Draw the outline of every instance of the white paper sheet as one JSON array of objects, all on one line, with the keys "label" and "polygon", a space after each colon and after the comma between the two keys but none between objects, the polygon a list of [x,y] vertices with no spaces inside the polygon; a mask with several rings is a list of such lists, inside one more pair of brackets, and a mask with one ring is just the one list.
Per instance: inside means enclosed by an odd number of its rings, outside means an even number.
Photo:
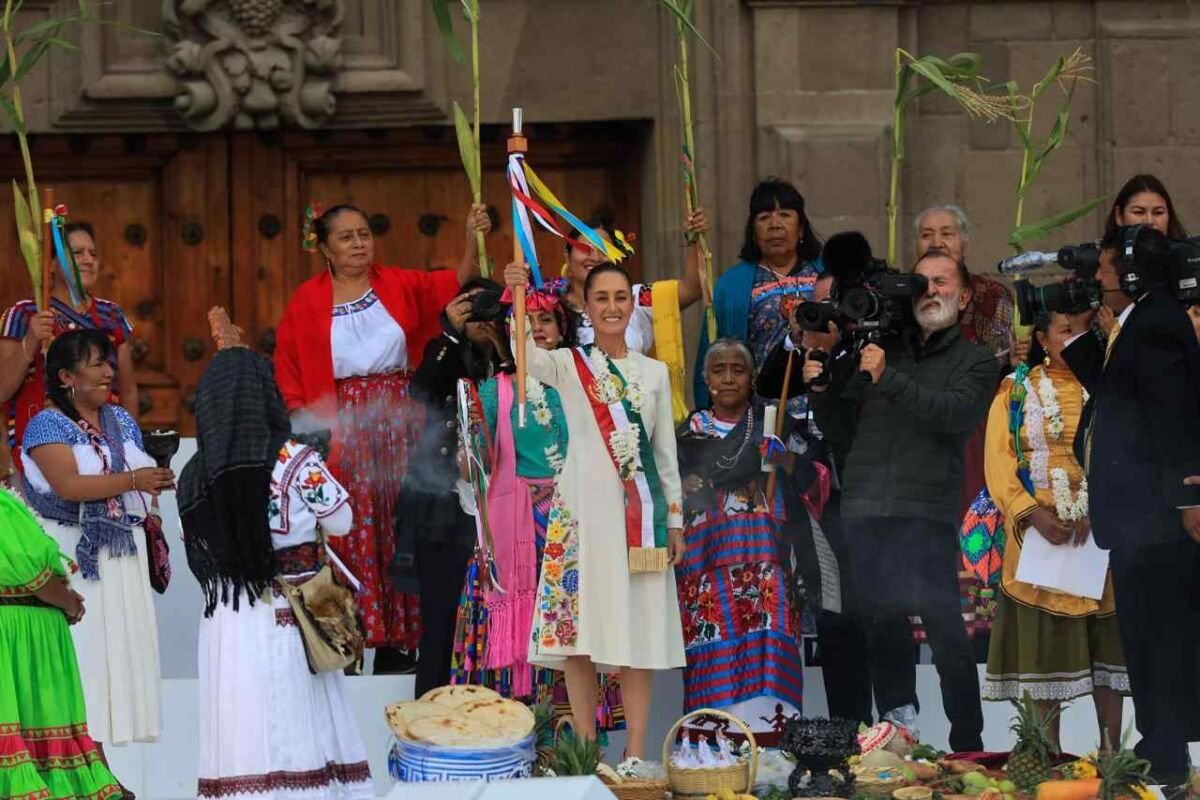
[{"label": "white paper sheet", "polygon": [[1019,581],[1081,597],[1100,599],[1103,592],[1110,554],[1096,545],[1090,531],[1085,544],[1076,547],[1070,542],[1060,545],[1051,544],[1037,529],[1030,527],[1026,532],[1015,577]]}]

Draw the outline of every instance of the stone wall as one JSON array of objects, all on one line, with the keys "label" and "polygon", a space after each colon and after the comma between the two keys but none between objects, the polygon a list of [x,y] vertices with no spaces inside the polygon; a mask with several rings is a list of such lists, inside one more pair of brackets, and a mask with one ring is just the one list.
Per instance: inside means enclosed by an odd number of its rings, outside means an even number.
[{"label": "stone wall", "polygon": [[[1058,56],[1080,47],[1095,59],[1095,82],[1078,88],[1067,143],[1052,158],[1026,204],[1025,221],[1111,193],[1135,171],[1157,172],[1173,191],[1183,219],[1195,227],[1200,196],[1200,8],[1187,0],[1031,0],[964,2],[939,0],[695,0],[698,26],[721,56],[718,60],[696,43],[692,47],[699,176],[703,202],[713,211],[718,264],[733,263],[742,237],[747,193],[756,179],[773,174],[794,180],[809,200],[814,222],[823,234],[858,227],[884,252],[895,48],[943,55],[965,50],[982,54],[986,76],[1030,86]],[[679,114],[670,69],[676,58],[675,23],[649,0],[481,0],[484,121],[506,125],[511,105],[523,105],[531,122],[619,119],[647,120],[651,133],[643,151],[629,153],[643,164],[643,219],[626,223],[641,230],[647,273],[663,275],[678,270],[681,206]],[[426,0],[339,0],[345,13],[338,32],[342,58],[332,85],[338,106],[325,124],[336,128],[447,123],[451,101],[470,97],[467,72],[447,58]],[[179,36],[133,37],[117,26],[74,33],[82,53],[56,53],[31,75],[25,93],[31,131],[58,132],[181,130],[189,126],[176,107],[181,86],[168,61]],[[1011,251],[1005,243],[1013,221],[1020,154],[1011,124],[969,121],[945,96],[923,98],[909,116],[900,194],[902,262],[911,258],[913,214],[928,203],[960,202],[976,222],[972,263],[981,270]],[[100,11],[112,21],[166,30],[167,9],[185,7],[178,1],[105,4]],[[1034,245],[1050,246],[1097,235],[1101,211]],[[69,11],[75,0],[27,0],[21,18],[31,20]],[[1037,131],[1044,135],[1058,100],[1055,88],[1037,109]],[[223,4],[190,4],[220,13]]]},{"label": "stone wall", "polygon": [[[1024,222],[1031,222],[1101,195],[1111,196],[1128,177],[1138,172],[1155,172],[1168,184],[1184,222],[1196,217],[1200,188],[1200,14],[1191,2],[1114,2],[1083,0],[1044,2],[888,2],[865,4],[764,0],[750,0],[754,18],[755,115],[758,140],[755,162],[759,173],[777,172],[796,181],[810,200],[815,223],[823,233],[854,227],[866,233],[879,252],[886,250],[886,212],[894,72],[892,53],[898,45],[915,54],[975,52],[983,56],[984,74],[995,81],[1014,80],[1028,90],[1058,57],[1080,47],[1095,60],[1094,84],[1078,85],[1066,142],[1050,159],[1025,203]],[[912,259],[914,214],[931,203],[958,202],[973,219],[972,261],[976,269],[993,269],[997,259],[1012,252],[1006,242],[1014,221],[1021,152],[1012,124],[970,121],[949,98],[936,93],[920,100],[906,130],[907,154],[901,181],[901,263]],[[1107,206],[1030,246],[1053,247],[1098,236]],[[1035,111],[1035,135],[1045,137],[1062,94],[1052,88]]]}]

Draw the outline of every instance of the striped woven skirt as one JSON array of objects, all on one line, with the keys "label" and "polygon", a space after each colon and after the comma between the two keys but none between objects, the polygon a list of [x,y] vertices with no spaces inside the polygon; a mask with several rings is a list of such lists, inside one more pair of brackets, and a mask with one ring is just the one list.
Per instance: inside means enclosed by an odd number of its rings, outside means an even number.
[{"label": "striped woven skirt", "polygon": [[776,522],[765,510],[728,515],[710,512],[697,517],[685,530],[687,549],[684,562],[676,568],[687,663],[684,673],[686,711],[706,707],[723,708],[759,698],[773,698],[801,710],[803,682],[799,618],[787,592],[787,571],[780,561]]},{"label": "striped woven skirt", "polygon": [[[487,669],[482,666],[487,648],[488,614],[482,578],[487,574],[486,557],[478,549],[468,565],[456,619],[456,629],[450,683],[484,685],[507,697],[513,697],[512,669]],[[624,714],[617,675],[601,674],[597,676],[599,701],[597,723],[599,730],[615,730],[624,728]],[[536,705],[548,698],[554,703],[557,717],[569,714],[570,710],[562,672],[533,666],[533,694],[525,699]],[[546,531],[553,492],[553,480],[519,478],[529,485],[537,551],[537,564],[541,563],[546,540]]]}]

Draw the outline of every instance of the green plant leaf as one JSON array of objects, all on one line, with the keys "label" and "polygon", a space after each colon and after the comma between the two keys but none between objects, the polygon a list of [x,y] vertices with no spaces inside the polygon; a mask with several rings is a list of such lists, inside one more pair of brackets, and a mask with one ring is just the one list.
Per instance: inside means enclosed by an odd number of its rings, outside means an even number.
[{"label": "green plant leaf", "polygon": [[42,269],[40,245],[33,225],[30,207],[17,182],[14,178],[12,184],[14,199],[14,212],[20,247],[22,256],[26,263],[33,286],[35,298],[39,295],[41,288],[41,273]]},{"label": "green plant leaf", "polygon": [[461,106],[455,101],[453,106],[455,126],[461,159],[469,181],[473,194],[480,191],[480,157],[475,147],[473,130]]},{"label": "green plant leaf", "polygon": [[1009,243],[1015,246],[1022,247],[1028,241],[1039,238],[1058,228],[1068,224],[1085,215],[1109,200],[1109,196],[1104,194],[1072,210],[1060,213],[1043,219],[1036,222],[1022,225],[1014,229],[1010,234]]},{"label": "green plant leaf", "polygon": [[691,0],[658,0],[658,2],[675,16],[678,24],[687,29],[719,60],[719,56],[711,45],[693,24],[691,17]]},{"label": "green plant leaf", "polygon": [[1039,97],[1045,89],[1058,78],[1066,66],[1067,58],[1060,55],[1042,79],[1037,82],[1034,86],[1031,93],[1031,97],[1035,99]]},{"label": "green plant leaf", "polygon": [[465,58],[461,47],[454,33],[452,20],[447,0],[430,0],[433,12],[447,48],[452,58],[460,65],[465,64]]}]

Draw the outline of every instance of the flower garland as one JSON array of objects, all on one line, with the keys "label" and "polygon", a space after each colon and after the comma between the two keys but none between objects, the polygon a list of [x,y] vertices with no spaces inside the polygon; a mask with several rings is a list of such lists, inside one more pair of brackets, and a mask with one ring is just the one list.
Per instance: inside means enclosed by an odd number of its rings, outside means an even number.
[{"label": "flower garland", "polygon": [[[592,346],[588,357],[595,371],[595,393],[598,400],[606,405],[627,401],[634,412],[641,414],[645,398],[640,376],[631,362],[627,362],[623,371],[624,386],[613,373],[608,355],[597,346]],[[618,467],[619,477],[624,481],[633,479],[641,468],[640,459],[640,427],[631,423],[627,430],[615,430],[610,434],[608,444]]]},{"label": "flower garland", "polygon": [[633,480],[640,468],[640,427],[632,422],[627,430],[613,430],[609,437],[609,446],[619,469],[619,476],[622,481]]},{"label": "flower garland", "polygon": [[1087,481],[1085,477],[1081,479],[1079,488],[1077,493],[1072,493],[1069,476],[1064,468],[1059,467],[1050,470],[1050,477],[1057,515],[1062,521],[1069,522],[1081,520],[1088,516],[1089,501]]},{"label": "flower garland", "polygon": [[599,347],[593,346],[588,357],[596,371],[595,384],[597,398],[606,405],[612,405],[626,399],[634,411],[641,415],[645,397],[639,374],[630,361],[622,372],[626,380],[623,387],[610,368],[609,358]]},{"label": "flower garland", "polygon": [[[531,376],[527,380],[526,392],[528,401],[532,404],[534,420],[549,433],[553,433],[553,415],[548,402],[544,384]],[[561,472],[566,459],[559,449],[557,442],[552,441],[542,449],[548,464],[556,476]]]},{"label": "flower garland", "polygon": [[[1059,440],[1063,434],[1065,426],[1060,405],[1059,406],[1057,391],[1047,369],[1043,368],[1039,374],[1037,385],[1037,391],[1042,408],[1047,436],[1052,440]],[[1086,388],[1081,387],[1083,403],[1086,404],[1089,398]]]}]

